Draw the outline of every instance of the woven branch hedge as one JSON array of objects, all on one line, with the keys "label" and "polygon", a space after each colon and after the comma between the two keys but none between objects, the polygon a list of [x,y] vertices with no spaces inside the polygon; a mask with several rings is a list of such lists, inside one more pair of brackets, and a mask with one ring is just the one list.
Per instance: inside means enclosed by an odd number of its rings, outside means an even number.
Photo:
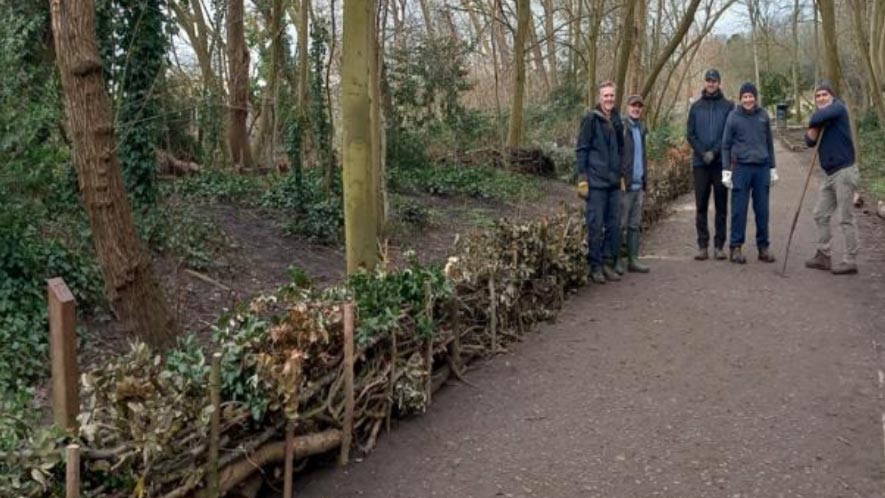
[{"label": "woven branch hedge", "polygon": [[[459,377],[468,362],[506,347],[536,323],[554,317],[568,291],[586,283],[586,234],[581,211],[564,208],[563,213],[523,225],[500,221],[490,229],[458,240],[445,267],[423,267],[413,261],[406,269],[353,274],[343,285],[323,290],[304,289],[291,285],[242,305],[217,325],[211,347],[221,353],[221,390],[220,489],[226,493],[261,467],[281,462],[284,454],[283,434],[287,425],[294,422],[296,453],[299,459],[328,451],[341,445],[344,417],[343,304],[352,300],[356,309],[353,449],[368,453],[388,419],[426,411],[433,391],[452,375]],[[75,439],[83,449],[82,497],[170,497],[203,496],[208,466],[209,422],[213,410],[209,400],[209,352],[190,336],[162,356],[137,343],[128,354],[82,376],[80,431]],[[0,496],[61,496],[64,473],[61,448],[72,439],[49,429],[32,433],[28,447],[0,454]],[[667,202],[691,188],[691,174],[685,150],[669,152],[664,162],[651,165],[645,217],[648,222],[661,218]]]}]

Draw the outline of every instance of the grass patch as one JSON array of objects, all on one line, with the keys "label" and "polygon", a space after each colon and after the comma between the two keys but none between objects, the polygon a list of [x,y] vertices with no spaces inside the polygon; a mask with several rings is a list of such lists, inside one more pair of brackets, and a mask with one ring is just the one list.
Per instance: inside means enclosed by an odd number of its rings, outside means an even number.
[{"label": "grass patch", "polygon": [[869,192],[878,198],[885,198],[885,129],[870,127],[861,128],[859,132],[862,155],[861,178],[861,185],[863,189]]}]

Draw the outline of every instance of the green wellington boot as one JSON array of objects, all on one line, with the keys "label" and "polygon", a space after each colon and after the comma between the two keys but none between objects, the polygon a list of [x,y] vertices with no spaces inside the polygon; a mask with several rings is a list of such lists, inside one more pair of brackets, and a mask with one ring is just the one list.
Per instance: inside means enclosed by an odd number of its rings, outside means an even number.
[{"label": "green wellington boot", "polygon": [[638,273],[648,273],[651,269],[639,261],[640,234],[639,231],[635,231],[631,230],[628,235],[627,242],[629,258],[628,263],[628,271]]}]

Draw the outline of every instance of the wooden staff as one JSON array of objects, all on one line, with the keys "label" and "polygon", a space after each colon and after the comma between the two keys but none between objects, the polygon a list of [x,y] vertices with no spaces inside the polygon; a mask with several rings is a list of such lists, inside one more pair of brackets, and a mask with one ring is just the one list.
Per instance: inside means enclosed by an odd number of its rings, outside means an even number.
[{"label": "wooden staff", "polygon": [[429,279],[425,279],[424,283],[425,305],[425,313],[430,329],[426,344],[425,357],[425,363],[427,370],[427,376],[425,386],[427,405],[431,403],[433,383],[433,378],[432,374],[433,366],[433,337],[432,333],[433,325],[433,308],[431,283]]},{"label": "wooden staff", "polygon": [[295,424],[294,420],[289,420],[286,428],[285,445],[286,443],[284,462],[284,481],[283,498],[293,498],[294,492],[294,470],[295,448],[294,442],[295,438],[294,434]]},{"label": "wooden staff", "polygon": [[351,301],[344,305],[344,369],[345,405],[345,412],[340,451],[338,463],[342,466],[348,463],[352,437],[354,410],[354,305]]},{"label": "wooden staff", "polygon": [[207,489],[209,498],[217,498],[220,496],[219,487],[219,462],[220,440],[221,396],[221,385],[220,376],[222,352],[214,352],[211,360],[210,381],[210,402],[213,408],[210,420],[210,434],[208,464]]},{"label": "wooden staff", "polygon": [[66,498],[80,498],[80,447],[74,443],[66,447]]}]

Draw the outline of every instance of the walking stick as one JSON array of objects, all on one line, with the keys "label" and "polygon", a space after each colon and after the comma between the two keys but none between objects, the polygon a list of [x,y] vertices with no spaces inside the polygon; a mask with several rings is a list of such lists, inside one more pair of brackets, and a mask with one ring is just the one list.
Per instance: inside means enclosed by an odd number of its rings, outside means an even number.
[{"label": "walking stick", "polygon": [[789,234],[784,257],[784,261],[781,274],[782,277],[786,277],[787,262],[791,243],[807,190],[814,167],[819,155],[819,148],[823,138],[824,137],[825,127],[822,127],[817,138],[817,142],[814,149],[810,165],[796,211],[793,218],[791,228]]}]

